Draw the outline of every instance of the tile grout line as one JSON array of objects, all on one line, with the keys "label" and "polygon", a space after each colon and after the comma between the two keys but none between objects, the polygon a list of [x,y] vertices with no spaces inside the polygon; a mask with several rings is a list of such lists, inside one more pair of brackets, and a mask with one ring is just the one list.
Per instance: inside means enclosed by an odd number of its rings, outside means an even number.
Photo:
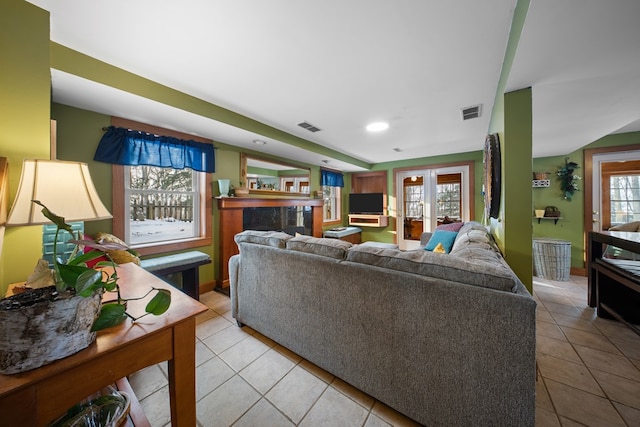
[{"label": "tile grout line", "polygon": [[[567,341],[582,363],[589,373],[591,377],[595,382],[615,412],[626,425],[628,425],[627,421],[619,411],[617,407],[614,402],[620,403],[621,405],[625,405],[621,402],[618,402],[612,399],[609,394],[605,389],[600,383],[593,373],[592,368],[587,365],[583,357],[580,353],[576,348],[574,343],[568,337],[565,332],[557,322],[555,318],[554,319],[552,315],[550,316],[556,325],[560,330],[565,337]],[[593,325],[607,341],[617,349],[626,360],[634,366],[633,364],[626,355],[610,338],[598,325],[594,323],[595,316],[588,322]],[[580,307],[575,306],[574,302],[562,291],[562,295],[567,298],[572,305],[578,310],[585,309]],[[566,386],[573,388],[582,392],[585,392],[598,397],[602,397],[593,394],[593,393],[574,387],[568,384],[562,383]],[[555,405],[552,398],[547,389],[547,393],[549,397],[557,417],[559,416]],[[612,375],[629,380],[634,381],[634,380],[615,374],[604,371],[602,372]],[[541,371],[541,376],[543,379],[545,378]],[[587,346],[583,346],[583,347],[591,348]],[[545,390],[546,388],[546,380],[545,382]],[[587,308],[593,308],[588,306],[587,306]],[[571,420],[576,422],[578,420]],[[551,314],[548,309],[546,310]],[[566,327],[572,329],[574,328]]]}]

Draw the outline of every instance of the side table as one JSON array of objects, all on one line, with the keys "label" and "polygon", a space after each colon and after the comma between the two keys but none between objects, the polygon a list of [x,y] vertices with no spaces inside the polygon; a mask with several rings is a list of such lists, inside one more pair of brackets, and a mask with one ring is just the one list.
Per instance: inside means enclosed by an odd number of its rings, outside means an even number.
[{"label": "side table", "polygon": [[[121,325],[98,332],[96,342],[80,352],[33,370],[13,375],[0,375],[0,426],[45,426],[60,416],[70,407],[94,392],[143,368],[168,360],[171,426],[196,426],[195,374],[195,317],[208,308],[135,264],[124,264],[117,267],[121,292],[124,298],[140,297],[153,287],[172,290],[172,302],[169,310],[160,316],[146,316],[133,324],[129,318]],[[148,298],[137,301],[129,301],[128,312],[135,316],[142,314]]]}]

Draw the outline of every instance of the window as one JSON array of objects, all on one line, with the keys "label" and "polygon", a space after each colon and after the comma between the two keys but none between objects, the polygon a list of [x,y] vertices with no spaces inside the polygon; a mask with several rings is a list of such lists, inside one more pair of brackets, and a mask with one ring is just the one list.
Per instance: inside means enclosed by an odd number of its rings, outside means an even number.
[{"label": "window", "polygon": [[462,175],[458,173],[454,174],[450,174],[438,175],[437,180],[436,212],[437,218],[442,219],[448,217],[452,219],[459,219],[461,216],[461,185]]},{"label": "window", "polygon": [[[188,168],[180,169],[169,167],[141,166],[125,166],[118,164],[112,164],[112,196],[113,234],[122,238],[142,255],[156,254],[199,247],[212,245],[212,202],[211,173],[198,172]],[[192,136],[119,118],[112,118],[112,125],[132,129],[136,129],[156,135],[166,135],[183,139],[197,139]],[[199,139],[202,143],[208,140]]]},{"label": "window", "polygon": [[[325,169],[321,169],[321,183],[324,201],[323,208],[323,224],[335,223],[339,223],[342,221],[341,212],[341,202],[342,192],[341,190],[344,186],[344,181],[342,173]],[[308,187],[308,182],[306,184]]]},{"label": "window", "polygon": [[640,175],[613,175],[610,179],[610,198],[611,214],[610,223],[612,226],[640,220]]},{"label": "window", "polygon": [[189,169],[178,169],[149,166],[126,166],[125,171],[125,201],[129,206],[129,217],[125,224],[125,236],[127,243],[133,246],[152,243],[193,238],[200,235],[200,181],[199,173]]},{"label": "window", "polygon": [[147,166],[129,166],[113,165],[113,231],[115,235],[122,236],[127,243],[143,255],[153,254],[204,246],[211,244],[211,185],[206,185],[210,180],[208,174],[187,169],[182,170]]},{"label": "window", "polygon": [[341,222],[341,187],[325,186],[322,187],[324,201],[323,210],[323,222],[327,223],[332,222]]}]

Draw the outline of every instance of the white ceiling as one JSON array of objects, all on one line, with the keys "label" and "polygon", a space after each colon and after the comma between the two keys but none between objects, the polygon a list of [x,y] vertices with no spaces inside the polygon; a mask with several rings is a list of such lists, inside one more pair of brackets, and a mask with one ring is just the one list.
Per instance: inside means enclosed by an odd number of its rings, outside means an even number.
[{"label": "white ceiling", "polygon": [[[77,51],[367,163],[376,163],[482,149],[502,68],[516,0],[394,0],[329,0],[321,1],[299,0],[182,0],[110,0],[28,0],[51,12],[51,40]],[[533,87],[534,157],[566,154],[610,133],[640,131],[640,0],[532,0],[507,85],[507,91]],[[277,141],[53,69],[53,100],[61,103],[192,133],[233,145],[310,163],[348,171],[363,170],[360,166]],[[482,117],[462,122],[460,108],[482,103]],[[365,132],[366,123],[379,120],[389,121],[391,128],[376,135]],[[296,125],[305,120],[323,129],[313,134]],[[253,139],[267,140],[267,145],[254,146]]]}]

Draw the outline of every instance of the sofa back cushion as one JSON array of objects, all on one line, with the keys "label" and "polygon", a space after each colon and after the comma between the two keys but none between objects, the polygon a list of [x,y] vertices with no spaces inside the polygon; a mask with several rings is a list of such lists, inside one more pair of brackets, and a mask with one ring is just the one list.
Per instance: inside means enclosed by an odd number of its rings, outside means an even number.
[{"label": "sofa back cushion", "polygon": [[286,246],[286,242],[292,238],[292,236],[286,233],[277,231],[268,231],[246,230],[233,236],[235,241],[240,247],[240,243],[251,243],[284,249]]},{"label": "sofa back cushion", "polygon": [[338,239],[330,238],[318,238],[304,235],[300,235],[290,239],[286,243],[286,248],[290,250],[304,252],[324,256],[341,260],[345,258],[347,250],[353,246],[350,242],[343,241]]},{"label": "sofa back cushion", "polygon": [[384,249],[359,245],[355,245],[347,251],[346,260],[406,272],[483,287],[510,292],[514,292],[517,286],[518,280],[508,266],[497,257],[492,263],[487,259],[480,259],[468,260],[462,257],[453,256],[446,254],[433,253],[425,250],[404,251],[393,249]]},{"label": "sofa back cushion", "polygon": [[453,246],[450,252],[451,255],[458,255],[459,251],[466,248],[472,247],[479,250],[482,249],[496,253],[500,253],[499,249],[485,226],[477,222],[466,222],[459,231]]}]

